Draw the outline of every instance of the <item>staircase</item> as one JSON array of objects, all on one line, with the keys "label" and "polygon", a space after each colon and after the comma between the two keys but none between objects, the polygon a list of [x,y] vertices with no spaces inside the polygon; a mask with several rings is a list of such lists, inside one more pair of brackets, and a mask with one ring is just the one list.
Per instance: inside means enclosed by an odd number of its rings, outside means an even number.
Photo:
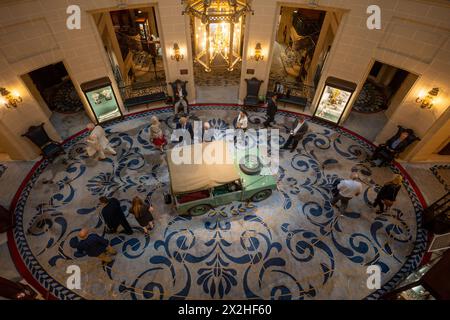
[{"label": "staircase", "polygon": [[442,234],[450,232],[450,191],[434,203],[424,210],[423,216],[424,218],[424,227],[435,234]]}]

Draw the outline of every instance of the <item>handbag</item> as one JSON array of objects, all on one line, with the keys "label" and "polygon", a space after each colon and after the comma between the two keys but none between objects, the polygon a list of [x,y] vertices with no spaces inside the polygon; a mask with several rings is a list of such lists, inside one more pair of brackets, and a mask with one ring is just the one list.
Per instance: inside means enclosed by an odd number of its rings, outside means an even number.
[{"label": "handbag", "polygon": [[170,194],[168,193],[164,193],[164,200],[165,204],[171,204],[172,202],[172,198]]}]

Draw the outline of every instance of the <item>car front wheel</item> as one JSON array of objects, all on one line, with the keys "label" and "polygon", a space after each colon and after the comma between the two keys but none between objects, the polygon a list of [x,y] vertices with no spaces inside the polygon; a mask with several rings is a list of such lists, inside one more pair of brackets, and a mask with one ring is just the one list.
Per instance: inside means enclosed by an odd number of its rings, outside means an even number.
[{"label": "car front wheel", "polygon": [[258,192],[251,197],[251,200],[254,202],[259,202],[264,200],[268,198],[269,198],[272,193],[272,190],[268,189],[266,189]]},{"label": "car front wheel", "polygon": [[208,212],[211,208],[211,206],[203,204],[204,205],[200,205],[190,208],[188,211],[189,215],[194,216],[199,216],[204,214]]}]

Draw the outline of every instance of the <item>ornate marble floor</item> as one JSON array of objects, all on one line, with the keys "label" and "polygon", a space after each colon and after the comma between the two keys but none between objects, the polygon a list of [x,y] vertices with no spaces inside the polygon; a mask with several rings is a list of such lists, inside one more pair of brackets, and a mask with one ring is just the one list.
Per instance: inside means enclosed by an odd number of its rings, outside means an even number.
[{"label": "ornate marble floor", "polygon": [[[191,218],[178,216],[171,207],[164,204],[163,195],[169,188],[165,158],[148,142],[149,119],[153,115],[159,116],[168,135],[174,125],[171,107],[131,115],[107,126],[107,132],[117,154],[102,162],[88,159],[85,152],[85,132],[65,143],[67,164],[59,160],[51,164],[45,161],[36,163],[14,199],[17,226],[9,236],[9,243],[20,270],[30,282],[60,299],[295,299],[373,299],[394,286],[415,267],[420,260],[425,246],[425,233],[420,227],[421,196],[400,165],[387,168],[371,167],[366,159],[373,147],[355,134],[309,120],[310,130],[294,153],[287,152],[280,154],[279,189],[270,198],[249,208],[238,202],[217,209],[204,216]],[[100,195],[116,196],[127,211],[131,198],[136,195],[148,196],[155,208],[156,226],[149,237],[144,235],[134,218],[127,216],[134,230],[134,235],[105,235],[119,252],[115,260],[107,266],[102,266],[97,259],[78,255],[74,247],[78,230],[85,226],[103,235],[104,226],[99,214],[99,200]],[[330,205],[330,185],[339,177],[347,177],[351,171],[358,171],[364,182],[364,193],[352,200],[346,213],[340,216]],[[391,179],[393,173],[403,173],[405,181],[394,206],[389,212],[377,215],[366,203],[374,198],[379,185]],[[192,111],[201,119],[222,130],[229,128],[238,111],[238,106],[195,106]],[[65,287],[67,277],[66,268],[75,264],[81,268],[81,290],[70,290]],[[381,267],[382,288],[378,290],[366,288],[367,268],[370,264]],[[281,132],[280,144],[285,141],[287,128],[295,115],[288,112],[278,112],[275,125]],[[262,109],[249,114],[253,123],[265,116]],[[232,209],[239,209],[240,215],[232,215]]]}]

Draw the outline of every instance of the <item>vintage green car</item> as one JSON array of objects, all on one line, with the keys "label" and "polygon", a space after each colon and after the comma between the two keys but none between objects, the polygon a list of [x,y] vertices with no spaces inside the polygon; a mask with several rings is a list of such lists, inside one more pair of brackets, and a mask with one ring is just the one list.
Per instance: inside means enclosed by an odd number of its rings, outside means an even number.
[{"label": "vintage green car", "polygon": [[[170,188],[172,200],[178,213],[185,215],[197,216],[207,213],[211,208],[227,204],[236,201],[247,201],[258,202],[267,199],[277,187],[276,178],[267,171],[262,174],[268,168],[257,154],[255,148],[252,152],[236,151],[233,144],[222,141],[215,141],[206,143],[189,145],[173,148],[166,153],[170,179]],[[216,161],[219,163],[208,163],[203,161],[186,164],[175,159],[181,155],[189,154],[192,160],[196,157],[194,153],[196,149],[199,155],[206,155],[207,149],[212,150],[221,150],[223,158],[227,157],[228,161]]]}]

